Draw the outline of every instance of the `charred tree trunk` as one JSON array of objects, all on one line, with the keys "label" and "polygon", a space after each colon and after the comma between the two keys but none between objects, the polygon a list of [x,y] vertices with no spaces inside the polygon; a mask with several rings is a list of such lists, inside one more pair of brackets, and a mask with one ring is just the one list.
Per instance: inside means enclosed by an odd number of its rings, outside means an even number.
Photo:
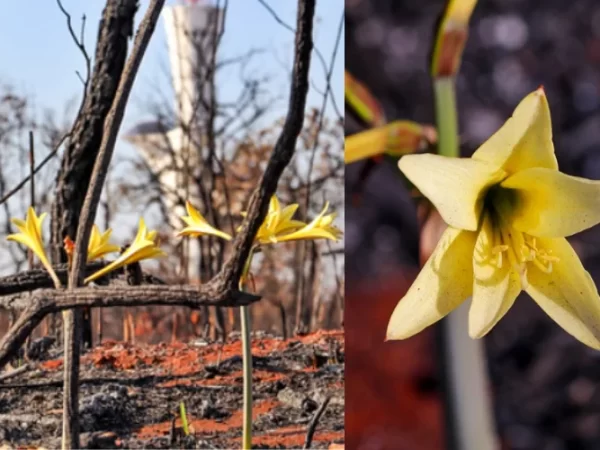
[{"label": "charred tree trunk", "polygon": [[[81,211],[90,180],[93,168],[102,139],[105,119],[113,102],[122,73],[127,55],[128,40],[132,35],[135,13],[137,9],[137,0],[107,0],[102,16],[99,28],[94,67],[81,108],[75,121],[69,141],[66,145],[57,179],[55,197],[51,213],[51,235],[52,257],[55,264],[66,262],[67,258],[63,248],[63,240],[68,236],[75,240]],[[89,308],[85,308],[83,313],[84,318],[82,338],[84,345],[92,346],[91,314]],[[75,309],[74,314],[82,314]]]}]

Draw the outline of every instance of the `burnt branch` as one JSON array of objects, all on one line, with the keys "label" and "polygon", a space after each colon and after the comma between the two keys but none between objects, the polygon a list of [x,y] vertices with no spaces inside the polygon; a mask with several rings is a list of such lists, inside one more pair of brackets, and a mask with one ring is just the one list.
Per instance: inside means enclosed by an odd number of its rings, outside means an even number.
[{"label": "burnt branch", "polygon": [[235,307],[249,304],[258,301],[260,297],[240,291],[223,291],[217,283],[208,283],[200,287],[184,285],[160,286],[86,287],[73,290],[40,289],[29,293],[0,297],[0,306],[13,309],[18,305],[24,306],[28,305],[15,323],[4,337],[0,341],[0,366],[7,364],[17,353],[27,338],[46,315],[79,307],[99,307],[104,308],[122,306],[132,307],[141,306],[186,306],[192,308],[198,308],[209,305],[225,307]]},{"label": "burnt branch", "polygon": [[298,0],[298,9],[294,60],[290,98],[287,113],[284,124],[259,185],[251,197],[247,215],[233,244],[234,250],[231,257],[226,261],[221,271],[216,278],[231,290],[235,289],[238,283],[256,235],[267,213],[269,201],[276,191],[278,182],[282,174],[294,155],[297,138],[301,131],[304,119],[306,100],[309,87],[308,81],[310,64],[310,58],[313,45],[312,39],[313,19],[315,8],[315,0]]},{"label": "burnt branch", "polygon": [[74,239],[79,222],[79,217],[91,176],[95,159],[98,153],[104,130],[104,123],[114,99],[121,78],[127,55],[128,42],[133,30],[137,1],[133,0],[108,0],[103,12],[98,34],[98,41],[96,47],[94,68],[79,112],[74,122],[57,177],[56,196],[52,209],[51,230],[52,258],[55,263],[67,261],[62,247],[63,239],[68,236]]},{"label": "burnt branch", "polygon": [[[16,294],[37,289],[54,287],[53,281],[45,269],[34,269],[3,277],[0,277],[0,296]],[[124,275],[125,269],[119,268],[98,279],[95,283],[99,285],[106,285],[111,283],[111,281]],[[62,284],[66,285],[68,281],[68,264],[54,265],[55,272]],[[85,270],[86,277],[101,269],[110,263],[109,261],[103,262],[100,261],[88,263]],[[168,284],[161,279],[145,272],[142,276],[142,284],[165,285]]]}]

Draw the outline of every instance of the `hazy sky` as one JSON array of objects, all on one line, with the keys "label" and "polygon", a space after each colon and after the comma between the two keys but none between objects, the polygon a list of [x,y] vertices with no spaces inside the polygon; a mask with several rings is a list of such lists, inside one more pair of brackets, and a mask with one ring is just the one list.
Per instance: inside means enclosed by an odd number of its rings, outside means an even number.
[{"label": "hazy sky", "polygon": [[[79,99],[81,94],[81,83],[75,73],[76,69],[84,73],[84,60],[72,41],[66,26],[65,19],[54,0],[18,1],[4,1],[0,18],[0,82],[14,86],[18,93],[29,95],[38,109],[52,108],[61,114],[68,100]],[[287,96],[288,76],[292,59],[293,34],[276,22],[258,0],[230,0],[225,32],[220,57],[229,57],[240,55],[253,48],[267,50],[251,67],[273,76],[272,91]],[[164,92],[168,92],[170,81],[165,71],[168,67],[167,47],[162,17],[146,54],[135,85],[122,130],[126,131],[138,121],[153,118],[144,115],[144,101],[152,96],[157,86]],[[315,30],[315,43],[328,62],[333,51],[338,26],[343,10],[343,0],[318,0],[317,5],[317,20]],[[71,14],[75,30],[80,30],[82,14],[86,15],[85,43],[89,53],[93,56],[99,20],[105,0],[63,0],[63,5]],[[343,106],[343,70],[344,40],[342,35],[332,82],[337,103]],[[296,0],[266,0],[287,24],[295,25]],[[229,74],[220,84],[220,95],[234,94],[239,87],[237,73]],[[311,80],[320,91],[325,87],[324,69],[314,58],[311,70]],[[312,88],[308,105],[320,105],[322,97]],[[148,0],[141,0],[137,18],[138,23],[148,5]],[[285,100],[278,104],[279,115],[285,110]],[[182,1],[167,0],[166,4],[178,4]]]}]

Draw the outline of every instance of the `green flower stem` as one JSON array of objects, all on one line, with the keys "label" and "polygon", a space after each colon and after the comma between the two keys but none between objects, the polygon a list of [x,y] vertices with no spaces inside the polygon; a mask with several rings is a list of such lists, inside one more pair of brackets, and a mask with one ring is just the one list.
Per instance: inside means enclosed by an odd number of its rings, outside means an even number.
[{"label": "green flower stem", "polygon": [[[242,450],[250,450],[252,445],[252,364],[251,341],[251,328],[249,306],[241,306],[242,355],[243,361],[243,423],[242,446]],[[249,272],[254,252],[254,248],[250,253],[247,259],[240,282],[240,290],[244,289]]]},{"label": "green flower stem", "polygon": [[459,142],[457,111],[456,104],[455,77],[441,77],[434,79],[435,102],[436,112],[436,119],[438,131],[438,154],[450,157],[460,157],[458,141]]},{"label": "green flower stem", "polygon": [[[468,306],[470,302],[466,302],[446,318],[442,326],[443,340],[442,356],[447,386],[445,412],[448,421],[449,449],[464,450],[494,450],[499,448],[495,435],[487,381],[487,373],[483,341],[470,339],[466,331],[468,327]],[[434,78],[436,117],[438,132],[438,154],[450,157],[460,157],[458,125],[458,112],[456,106],[455,77]]]}]

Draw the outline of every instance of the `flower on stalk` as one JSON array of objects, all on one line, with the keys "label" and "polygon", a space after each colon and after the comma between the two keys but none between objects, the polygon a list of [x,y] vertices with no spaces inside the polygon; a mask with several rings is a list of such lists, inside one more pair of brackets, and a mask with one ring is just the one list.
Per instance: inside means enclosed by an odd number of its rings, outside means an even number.
[{"label": "flower on stalk", "polygon": [[189,216],[182,216],[181,219],[188,225],[177,234],[179,236],[189,236],[196,237],[204,235],[213,235],[227,240],[231,240],[231,236],[228,234],[211,226],[198,210],[196,210],[190,202],[186,200],[186,209]]},{"label": "flower on stalk", "polygon": [[448,0],[446,7],[441,18],[433,48],[431,64],[431,72],[433,77],[448,77],[453,76],[458,72],[465,43],[466,43],[468,32],[468,22],[478,0]]},{"label": "flower on stalk", "polygon": [[[290,204],[283,208],[275,195],[271,197],[267,214],[256,236],[256,241],[261,244],[269,244],[279,242],[279,238],[284,235],[289,234],[300,229],[306,225],[304,222],[292,219],[299,206],[298,204]],[[246,213],[244,211],[241,215],[245,217]]]},{"label": "flower on stalk", "polygon": [[167,254],[158,247],[156,231],[148,231],[143,218],[141,218],[139,224],[138,232],[132,244],[124,250],[122,254],[117,259],[98,271],[86,278],[83,282],[86,284],[112,271],[129,264],[146,259],[157,258]]},{"label": "flower on stalk", "polygon": [[14,218],[11,219],[12,223],[18,228],[19,233],[7,236],[7,240],[17,242],[27,247],[36,255],[48,272],[56,284],[58,279],[54,270],[47,257],[44,247],[42,235],[42,224],[48,213],[43,213],[38,217],[33,207],[29,207],[27,213],[25,220]]},{"label": "flower on stalk", "polygon": [[509,120],[469,158],[453,158],[429,154],[404,156],[399,163],[400,170],[433,203],[448,226],[436,248],[407,293],[394,310],[387,329],[387,339],[403,339],[412,336],[445,316],[472,295],[472,301],[469,313],[469,335],[474,338],[483,337],[504,316],[523,289],[541,308],[566,331],[588,346],[600,350],[600,298],[596,287],[566,237],[591,227],[600,222],[600,182],[567,175],[559,172],[552,141],[550,113],[544,90],[540,88],[523,99]]},{"label": "flower on stalk", "polygon": [[[109,242],[112,229],[107,229],[104,233],[100,233],[98,226],[94,224],[92,228],[88,247],[87,258],[88,262],[101,258],[110,253],[120,252],[120,247]],[[64,248],[70,264],[74,251],[75,244],[68,235],[64,240]]]},{"label": "flower on stalk", "polygon": [[281,233],[271,238],[271,241],[282,242],[301,240],[327,239],[335,241],[339,240],[341,238],[342,234],[341,230],[336,227],[333,222],[337,215],[336,213],[332,213],[326,214],[329,207],[328,201],[318,216],[309,223],[289,233]]},{"label": "flower on stalk", "polygon": [[[296,240],[318,239],[323,238],[337,241],[343,233],[333,223],[336,213],[326,214],[328,207],[328,203],[318,216],[309,224],[292,218],[300,205],[293,203],[282,208],[277,196],[272,196],[267,214],[257,233],[256,243],[264,245]],[[231,240],[229,235],[210,226],[193,206],[188,203],[188,214],[192,217],[199,217],[200,226],[196,227],[189,226],[180,231],[178,235],[186,235],[199,236],[205,234],[211,234]],[[242,212],[242,216],[246,217],[246,212]]]}]

